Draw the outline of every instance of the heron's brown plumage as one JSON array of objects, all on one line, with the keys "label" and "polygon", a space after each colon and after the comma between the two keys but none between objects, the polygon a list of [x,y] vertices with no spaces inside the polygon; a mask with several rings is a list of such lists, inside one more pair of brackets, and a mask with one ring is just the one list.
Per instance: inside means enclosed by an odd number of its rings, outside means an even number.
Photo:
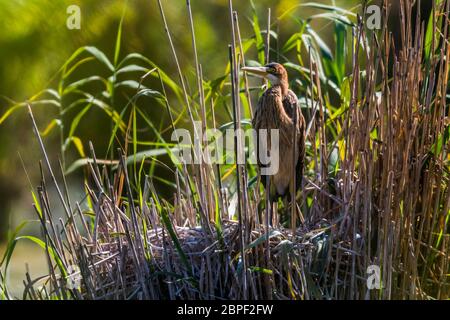
[{"label": "heron's brown plumage", "polygon": [[[305,145],[305,120],[297,105],[298,101],[296,95],[289,89],[288,84],[287,72],[282,65],[276,63],[272,63],[266,66],[273,76],[277,77],[279,81],[275,80],[273,85],[265,91],[259,100],[252,122],[254,128],[258,133],[260,129],[279,129],[279,153],[280,159],[278,172],[270,177],[270,184],[271,188],[270,193],[272,200],[275,201],[278,197],[288,195],[291,189],[293,181],[293,157],[294,147],[293,143],[294,137],[294,110],[298,111],[296,117],[297,123],[295,168],[296,182],[295,191],[300,188],[303,172]],[[262,175],[261,180],[266,188],[266,177]],[[268,139],[268,147],[270,150],[270,139]],[[259,140],[257,144],[259,147]]]}]

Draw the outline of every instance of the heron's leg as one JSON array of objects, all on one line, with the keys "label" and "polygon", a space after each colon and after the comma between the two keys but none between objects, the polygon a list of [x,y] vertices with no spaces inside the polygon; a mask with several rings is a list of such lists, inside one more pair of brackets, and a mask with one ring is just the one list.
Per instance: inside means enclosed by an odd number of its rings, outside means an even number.
[{"label": "heron's leg", "polygon": [[282,197],[282,200],[285,213],[286,212],[288,212],[288,210],[290,207],[291,202],[290,201],[290,197],[289,195],[287,196]]},{"label": "heron's leg", "polygon": [[291,208],[291,227],[293,236],[295,236],[296,227],[297,221],[297,214],[296,209],[297,209],[295,193],[291,194],[291,202],[290,200]]},{"label": "heron's leg", "polygon": [[[301,202],[297,202],[297,201],[296,197],[292,197],[291,193],[288,193],[288,194],[284,200],[285,209],[288,216],[290,211],[291,223],[291,228],[296,228],[297,222],[297,218],[300,219],[300,224],[305,224],[305,219],[303,215],[302,211],[300,207]],[[293,199],[294,201],[291,200]]]},{"label": "heron's leg", "polygon": [[267,234],[268,236],[269,230],[269,229],[271,226],[272,203],[270,196],[270,178],[267,174],[265,177],[266,185],[265,183],[266,191],[266,206],[265,225]]},{"label": "heron's leg", "polygon": [[278,216],[278,208],[277,203],[276,201],[272,201],[271,205],[272,205],[271,215],[270,217],[270,221],[273,227],[276,227],[278,225],[278,221],[276,221],[276,220]]}]

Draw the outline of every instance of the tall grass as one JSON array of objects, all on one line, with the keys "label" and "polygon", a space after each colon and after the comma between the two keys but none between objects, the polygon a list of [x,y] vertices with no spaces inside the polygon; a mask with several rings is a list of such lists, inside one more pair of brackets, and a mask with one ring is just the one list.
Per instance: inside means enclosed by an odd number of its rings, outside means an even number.
[{"label": "tall grass", "polygon": [[[389,6],[386,0],[383,9],[383,30],[374,32],[363,26],[366,18],[336,7],[311,3],[299,4],[322,12],[307,19],[293,18],[300,30],[280,46],[276,31],[288,14],[273,20],[269,10],[267,27],[264,31],[255,12],[252,21],[255,35],[247,39],[241,37],[238,16],[229,0],[230,32],[229,61],[224,70],[224,76],[210,81],[204,80],[203,67],[197,56],[194,16],[188,0],[187,7],[195,68],[195,89],[188,89],[161,0],[158,4],[172,57],[178,71],[178,81],[172,79],[146,57],[134,52],[120,61],[120,24],[113,63],[97,48],[85,47],[77,51],[63,67],[58,90],[47,90],[31,99],[29,111],[51,181],[43,179],[34,193],[34,206],[42,227],[42,238],[12,234],[1,267],[0,297],[10,298],[5,277],[15,244],[21,239],[31,240],[43,248],[49,264],[49,275],[36,279],[26,275],[23,299],[386,299],[449,299],[449,219],[450,211],[449,166],[450,116],[448,83],[450,48],[448,41],[450,1],[437,1],[427,24],[421,24],[420,9],[413,18],[413,1],[401,0],[401,43],[395,43],[388,29]],[[307,120],[307,155],[303,189],[297,200],[302,214],[294,231],[278,223],[277,212],[285,210],[281,203],[272,209],[267,205],[255,166],[249,165],[211,165],[204,161],[197,165],[177,164],[156,159],[162,155],[173,156],[177,149],[164,138],[159,127],[139,104],[138,98],[148,97],[165,108],[170,120],[169,127],[174,130],[182,125],[185,111],[195,136],[200,128],[195,127],[195,120],[200,120],[202,128],[237,129],[248,126],[257,92],[261,91],[238,71],[244,64],[263,64],[272,56],[282,57],[294,55],[298,61],[282,61],[291,72],[291,87],[300,96],[299,104]],[[60,164],[63,176],[81,167],[86,167],[86,210],[78,203],[71,203],[65,181],[57,181],[41,137],[63,120],[54,119],[43,133],[39,131],[32,114],[37,104],[56,104],[63,114],[69,109],[82,108],[72,123],[69,135],[61,130],[62,154],[70,142],[76,146],[82,158],[71,165]],[[75,132],[85,110],[99,106],[112,121],[109,158],[98,159],[90,143],[88,154]],[[108,79],[94,76],[66,84],[67,77],[78,67],[95,58],[112,72]],[[334,53],[310,26],[313,19],[327,19],[334,27],[335,49]],[[55,221],[49,205],[48,183],[56,187],[66,218]],[[367,288],[368,268],[371,264],[381,268],[382,287],[376,291]],[[83,91],[82,85],[92,81],[104,81],[107,94],[100,99],[94,94]],[[123,85],[136,91],[126,106],[116,107],[114,97]],[[151,144],[139,138],[138,119],[144,122],[157,137]],[[157,180],[173,187],[173,198],[164,199],[154,184]],[[168,168],[174,177],[171,181],[160,179],[154,167]],[[119,75],[137,71],[144,75],[138,80],[119,80]],[[68,288],[68,279],[81,275],[81,288]],[[144,87],[148,76],[160,80],[158,89]],[[269,229],[267,218],[271,209],[275,210],[276,229]],[[66,107],[61,97],[71,94],[79,98]],[[220,126],[215,116],[228,113],[229,122]],[[28,103],[11,106],[0,122],[17,109]],[[234,154],[245,147],[236,138]],[[199,137],[204,151],[214,147]],[[248,59],[252,49],[256,49],[258,61]],[[42,94],[53,96],[50,100],[37,100]],[[160,147],[142,151],[148,145]],[[72,274],[73,264],[80,270]],[[114,147],[117,140],[123,148]]]}]

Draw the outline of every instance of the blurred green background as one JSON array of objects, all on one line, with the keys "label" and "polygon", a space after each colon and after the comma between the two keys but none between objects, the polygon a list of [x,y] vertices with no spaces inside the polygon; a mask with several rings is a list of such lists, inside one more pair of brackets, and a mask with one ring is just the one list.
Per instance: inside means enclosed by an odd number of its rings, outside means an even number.
[{"label": "blurred green background", "polygon": [[[113,60],[116,36],[122,14],[125,8],[122,39],[121,58],[132,52],[140,53],[154,62],[173,79],[178,79],[156,0],[60,0],[56,1],[40,0],[0,0],[0,257],[2,253],[2,241],[6,239],[7,233],[24,220],[35,219],[27,173],[33,187],[39,184],[39,161],[42,157],[31,128],[31,123],[24,108],[17,110],[8,117],[3,117],[10,106],[17,102],[25,101],[45,88],[56,88],[59,80],[58,72],[65,62],[77,48],[88,45],[97,47]],[[228,0],[191,0],[199,59],[202,65],[205,79],[210,80],[223,76],[228,62],[228,45],[230,41],[230,24],[228,10]],[[164,0],[163,4],[181,66],[190,86],[195,86],[193,55],[185,0]],[[309,2],[294,0],[257,0],[255,4],[262,28],[266,28],[267,9],[271,8],[273,24],[283,13],[285,18],[279,21],[277,29],[279,41],[270,43],[274,48],[285,43],[291,35],[299,31],[299,25],[294,21],[296,17],[304,19],[313,14],[321,13],[313,9],[299,8],[298,4]],[[76,131],[88,150],[87,141],[93,141],[98,157],[104,157],[111,132],[110,122],[103,112],[90,108]],[[26,244],[20,244],[13,260],[10,277],[21,279],[25,271],[24,262],[33,264],[33,273],[39,274],[39,265],[46,266],[40,249],[30,250]],[[254,37],[252,23],[252,6],[249,0],[234,1],[234,8],[238,13],[242,39]],[[83,170],[78,170],[68,176],[69,187],[73,201],[81,201],[83,197]],[[43,130],[59,114],[56,108],[45,106],[36,106],[35,113],[39,128]],[[59,136],[56,129],[43,139],[55,166],[61,156]],[[328,20],[318,19],[311,24],[314,29],[333,50],[332,25]],[[107,75],[107,70],[101,63],[87,63],[72,75],[75,80],[94,74]],[[75,4],[81,8],[81,30],[70,30],[66,27],[67,7]],[[339,6],[360,13],[362,0],[323,0],[318,2]],[[156,124],[169,118],[161,108],[149,106],[149,113]],[[30,222],[23,232],[39,235],[39,222]],[[79,157],[77,150],[71,147],[65,160],[68,165]],[[114,106],[119,113],[127,100],[126,91],[117,100]],[[256,60],[257,53],[255,49],[248,53],[246,58]],[[218,123],[227,117],[218,113]],[[68,114],[68,123],[74,115]],[[139,80],[141,74],[137,74],[134,79]]]}]

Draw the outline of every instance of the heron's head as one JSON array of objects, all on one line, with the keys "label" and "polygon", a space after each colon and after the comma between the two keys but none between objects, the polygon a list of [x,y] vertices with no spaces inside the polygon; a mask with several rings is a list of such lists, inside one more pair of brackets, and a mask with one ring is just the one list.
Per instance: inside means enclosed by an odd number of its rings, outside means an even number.
[{"label": "heron's head", "polygon": [[243,67],[242,70],[247,72],[261,76],[268,79],[272,85],[286,85],[287,87],[288,81],[288,77],[286,69],[282,65],[278,63],[273,62],[261,67]]}]

